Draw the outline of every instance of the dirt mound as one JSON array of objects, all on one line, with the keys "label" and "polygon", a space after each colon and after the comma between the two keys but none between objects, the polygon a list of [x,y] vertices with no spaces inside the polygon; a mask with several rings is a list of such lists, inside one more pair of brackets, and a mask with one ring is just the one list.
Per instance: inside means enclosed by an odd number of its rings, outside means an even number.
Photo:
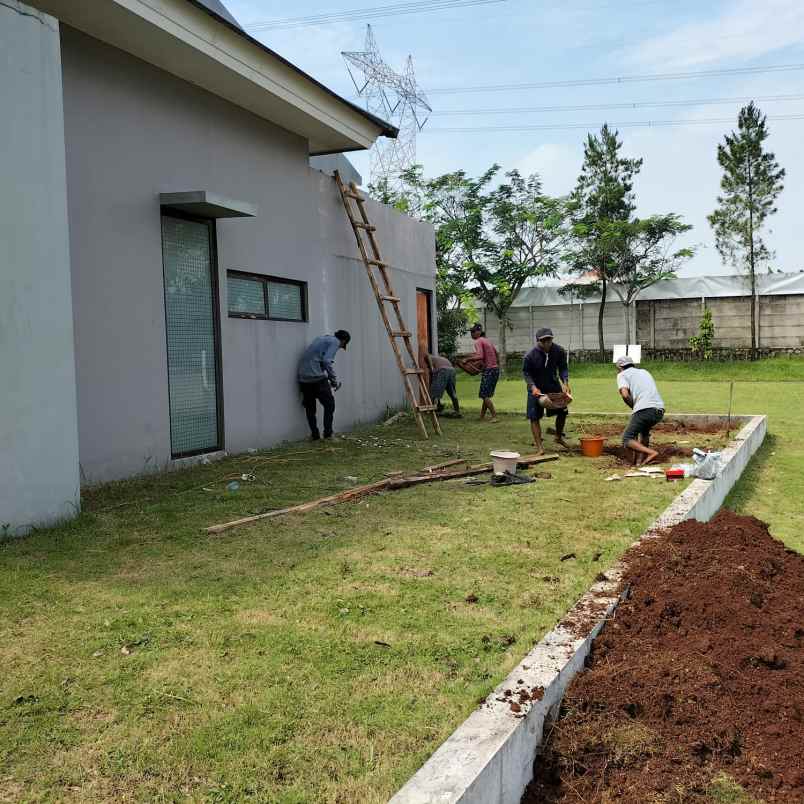
[{"label": "dirt mound", "polygon": [[585,671],[577,677],[567,692],[559,719],[535,766],[535,776],[522,802],[710,802],[712,779],[730,777],[767,802],[804,802],[804,672],[801,653],[804,640],[804,558],[772,538],[763,522],[723,511],[709,524],[687,521],[632,549],[626,557],[631,595],[595,643]]},{"label": "dirt mound", "polygon": [[[692,449],[687,447],[680,447],[675,445],[661,444],[655,443],[651,446],[658,451],[659,455],[654,463],[663,463],[684,458],[690,458],[692,455]],[[634,463],[634,453],[629,449],[621,445],[614,446],[608,445],[603,448],[605,454],[615,457],[624,464],[631,465]]]},{"label": "dirt mound", "polygon": [[[676,436],[699,435],[722,435],[725,439],[726,431],[725,425],[718,423],[711,423],[681,422],[667,419],[652,428],[653,433],[671,434]],[[590,429],[594,429],[594,435],[609,437],[620,436],[624,430],[626,422],[624,418],[622,422],[614,423],[589,423]],[[731,429],[734,433],[739,427],[733,425]]]}]

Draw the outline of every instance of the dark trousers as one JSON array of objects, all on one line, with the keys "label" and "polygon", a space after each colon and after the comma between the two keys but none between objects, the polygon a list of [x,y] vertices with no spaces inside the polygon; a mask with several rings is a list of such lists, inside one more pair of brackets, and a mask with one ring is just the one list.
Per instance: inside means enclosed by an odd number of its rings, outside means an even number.
[{"label": "dark trousers", "polygon": [[332,437],[335,406],[334,396],[328,380],[324,379],[317,382],[299,384],[301,390],[305,412],[310,430],[313,438],[319,438],[320,434],[317,422],[317,412],[316,403],[319,401],[324,411],[324,438]]}]

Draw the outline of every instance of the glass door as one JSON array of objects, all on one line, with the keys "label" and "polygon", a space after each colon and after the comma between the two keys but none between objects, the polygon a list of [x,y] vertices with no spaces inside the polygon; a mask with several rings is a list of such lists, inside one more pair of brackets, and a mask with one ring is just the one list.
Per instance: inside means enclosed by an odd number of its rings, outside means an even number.
[{"label": "glass door", "polygon": [[222,449],[222,418],[216,264],[214,246],[215,227],[211,221],[195,220],[164,213],[162,217],[162,234],[167,340],[168,381],[170,406],[171,454],[176,458]]}]

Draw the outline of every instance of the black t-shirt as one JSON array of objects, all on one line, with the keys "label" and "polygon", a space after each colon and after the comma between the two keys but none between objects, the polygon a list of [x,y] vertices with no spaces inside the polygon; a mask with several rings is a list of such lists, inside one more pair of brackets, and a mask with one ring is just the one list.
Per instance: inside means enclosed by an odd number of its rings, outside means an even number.
[{"label": "black t-shirt", "polygon": [[529,389],[534,385],[544,393],[560,393],[562,389],[559,380],[568,381],[568,367],[566,351],[557,344],[553,343],[547,353],[537,346],[525,355],[523,366],[523,375]]}]

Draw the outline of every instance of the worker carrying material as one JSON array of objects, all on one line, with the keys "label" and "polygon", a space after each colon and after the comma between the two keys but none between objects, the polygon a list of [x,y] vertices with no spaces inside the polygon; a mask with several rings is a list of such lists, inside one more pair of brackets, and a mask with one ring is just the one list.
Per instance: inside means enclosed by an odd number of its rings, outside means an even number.
[{"label": "worker carrying material", "polygon": [[321,438],[317,422],[317,402],[321,403],[324,413],[324,439],[332,438],[335,403],[333,392],[341,387],[334,370],[334,359],[339,349],[346,349],[351,339],[349,332],[342,330],[338,330],[333,334],[316,337],[304,352],[299,362],[297,378],[302,395],[302,401],[313,441]]},{"label": "worker carrying material", "polygon": [[556,416],[556,442],[569,450],[569,445],[564,437],[565,425],[568,414],[568,405],[572,400],[569,384],[569,376],[567,354],[564,348],[554,342],[553,330],[545,327],[536,331],[537,345],[525,355],[523,366],[523,374],[527,387],[527,417],[530,421],[534,445],[539,453],[543,452],[543,444],[540,420],[545,416]]},{"label": "worker carrying material", "polygon": [[475,323],[470,330],[470,334],[475,343],[475,357],[482,367],[482,371],[479,392],[479,397],[482,401],[480,420],[484,419],[486,412],[490,413],[490,421],[496,424],[497,420],[495,407],[492,401],[500,374],[497,350],[489,340],[485,337],[485,333],[481,324]]},{"label": "worker carrying material", "polygon": [[452,403],[454,412],[457,417],[461,417],[459,401],[456,388],[456,370],[447,358],[436,354],[427,354],[425,359],[431,374],[429,390],[432,402],[437,405],[437,412],[441,413],[444,407],[441,401],[443,395],[446,391]]},{"label": "worker carrying material", "polygon": [[625,447],[635,452],[635,464],[641,467],[656,459],[658,452],[650,448],[650,430],[664,418],[665,405],[651,374],[646,370],[635,367],[633,359],[628,355],[618,358],[615,364],[618,372],[617,381],[619,392],[625,403],[633,410],[633,414],[623,434],[622,442]]}]

